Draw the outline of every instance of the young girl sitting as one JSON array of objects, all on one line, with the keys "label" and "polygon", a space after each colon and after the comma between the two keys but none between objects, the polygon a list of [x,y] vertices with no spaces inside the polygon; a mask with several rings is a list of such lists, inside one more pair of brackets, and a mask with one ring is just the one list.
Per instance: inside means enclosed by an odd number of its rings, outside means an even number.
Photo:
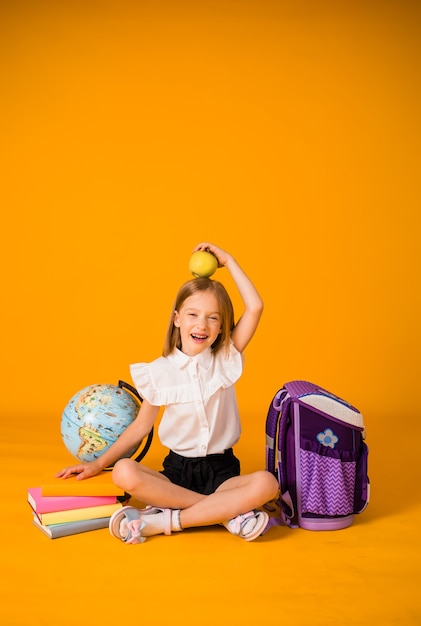
[{"label": "young girl sitting", "polygon": [[[233,447],[239,440],[241,429],[234,385],[243,372],[243,353],[255,332],[263,310],[263,303],[254,285],[233,257],[213,244],[205,242],[196,246],[195,250],[208,250],[216,256],[219,267],[228,268],[244,304],[244,311],[236,324],[232,303],[226,289],[220,282],[206,278],[193,278],[180,288],[172,312],[162,356],[150,363],[139,363],[131,366],[132,379],[143,400],[137,417],[109,449],[95,461],[68,467],[57,474],[63,478],[77,473],[79,479],[90,478],[115,462],[112,474],[114,482],[137,500],[148,505],[145,510],[129,506],[123,507],[110,518],[110,530],[112,535],[128,543],[140,543],[148,536],[213,524],[222,524],[233,534],[250,541],[261,535],[267,526],[268,514],[258,508],[277,496],[278,484],[273,474],[263,470],[240,476],[240,464],[233,452]],[[160,440],[169,450],[160,473],[130,459],[121,457],[141,442],[151,431],[161,406],[165,407],[158,431]]]}]

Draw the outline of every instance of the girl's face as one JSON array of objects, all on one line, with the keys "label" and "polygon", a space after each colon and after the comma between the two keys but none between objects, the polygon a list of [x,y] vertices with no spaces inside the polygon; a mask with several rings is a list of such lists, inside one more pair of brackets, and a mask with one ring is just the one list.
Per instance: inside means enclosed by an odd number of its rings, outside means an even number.
[{"label": "girl's face", "polygon": [[208,291],[200,291],[187,298],[181,306],[179,311],[175,311],[174,321],[174,325],[180,329],[181,345],[181,351],[190,356],[194,356],[200,353],[214,343],[221,331],[221,317],[217,300],[214,294]]}]

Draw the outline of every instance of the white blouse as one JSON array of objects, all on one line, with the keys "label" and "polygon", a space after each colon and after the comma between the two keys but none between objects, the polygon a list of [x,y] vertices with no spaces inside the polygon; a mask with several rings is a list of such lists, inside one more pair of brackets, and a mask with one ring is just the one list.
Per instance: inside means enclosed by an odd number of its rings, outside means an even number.
[{"label": "white blouse", "polygon": [[162,444],[180,455],[187,457],[199,457],[223,452],[235,445],[240,437],[241,427],[235,391],[233,385],[241,376],[243,369],[243,358],[232,343],[228,357],[223,347],[215,356],[209,348],[196,356],[191,357],[176,349],[167,357],[161,357],[149,363],[140,363],[131,365],[130,370],[135,385],[140,395],[154,406],[166,406],[158,430]]}]

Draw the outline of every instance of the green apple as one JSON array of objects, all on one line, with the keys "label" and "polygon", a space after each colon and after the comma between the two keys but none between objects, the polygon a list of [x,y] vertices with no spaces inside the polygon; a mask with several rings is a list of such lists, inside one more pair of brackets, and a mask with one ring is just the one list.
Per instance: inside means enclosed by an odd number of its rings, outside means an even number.
[{"label": "green apple", "polygon": [[189,263],[189,269],[194,277],[209,277],[214,274],[218,267],[218,261],[216,257],[211,253],[206,251],[197,251],[192,254]]}]

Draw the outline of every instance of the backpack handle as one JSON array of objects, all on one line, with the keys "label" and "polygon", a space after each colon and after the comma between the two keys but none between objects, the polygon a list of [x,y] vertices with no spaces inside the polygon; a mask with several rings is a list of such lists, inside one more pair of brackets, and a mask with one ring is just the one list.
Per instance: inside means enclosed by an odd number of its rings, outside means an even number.
[{"label": "backpack handle", "polygon": [[266,469],[274,475],[276,471],[275,468],[276,446],[277,436],[279,424],[279,416],[282,411],[285,401],[289,399],[289,393],[283,386],[275,395],[269,408],[266,420]]}]

